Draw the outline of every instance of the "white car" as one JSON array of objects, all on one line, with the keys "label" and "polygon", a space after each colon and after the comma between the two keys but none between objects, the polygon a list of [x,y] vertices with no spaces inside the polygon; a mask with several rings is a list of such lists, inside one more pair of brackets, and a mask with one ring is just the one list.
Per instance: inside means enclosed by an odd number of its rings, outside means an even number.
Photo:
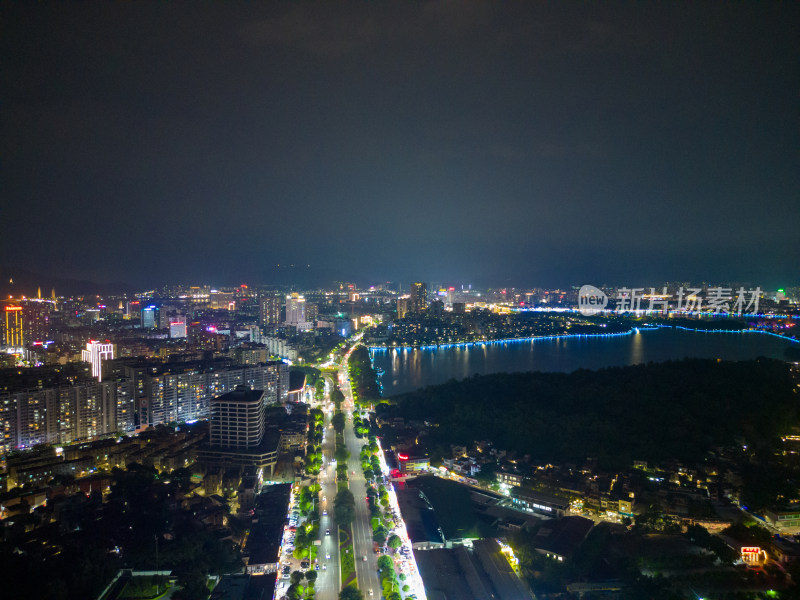
[{"label": "white car", "polygon": [[330,553],[326,553],[326,559],[330,560],[331,556]]}]

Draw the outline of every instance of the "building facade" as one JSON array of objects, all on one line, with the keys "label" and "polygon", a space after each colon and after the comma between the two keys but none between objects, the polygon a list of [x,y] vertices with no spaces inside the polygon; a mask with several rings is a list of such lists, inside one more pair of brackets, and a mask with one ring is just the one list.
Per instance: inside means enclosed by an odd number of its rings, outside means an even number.
[{"label": "building facade", "polygon": [[288,394],[289,376],[287,363],[272,362],[263,364],[228,368],[191,368],[175,373],[135,367],[125,367],[123,377],[100,382],[86,382],[73,385],[0,394],[0,453],[44,443],[67,444],[78,440],[91,439],[114,433],[132,432],[136,429],[165,423],[190,421],[209,417],[211,400],[242,385],[261,390],[267,403],[284,401]]},{"label": "building facade", "polygon": [[426,283],[416,282],[411,284],[410,290],[409,309],[410,311],[419,313],[424,311],[427,307],[427,288]]},{"label": "building facade", "polygon": [[211,412],[209,441],[211,445],[229,449],[245,449],[258,447],[261,443],[265,429],[265,412],[267,404],[263,390],[253,390],[243,384],[232,391],[219,396],[211,400]]},{"label": "building facade", "polygon": [[17,392],[0,396],[0,453],[6,453],[15,449],[26,448],[45,443],[67,444],[79,440],[87,440],[110,434],[130,432],[134,430],[135,405],[133,383],[129,380],[91,382],[55,388]]},{"label": "building facade", "polygon": [[281,296],[277,294],[265,294],[260,297],[260,322],[261,326],[267,326],[280,324],[281,319],[281,311],[282,303]]},{"label": "building facade", "polygon": [[114,345],[109,343],[102,343],[92,340],[86,344],[86,349],[82,351],[82,360],[91,364],[92,376],[97,378],[99,382],[102,381],[102,362],[106,360],[110,360],[114,358]]},{"label": "building facade", "polygon": [[4,337],[3,341],[4,345],[8,347],[19,348],[24,346],[23,325],[23,314],[22,316],[23,307],[16,305],[6,305],[4,308]]}]

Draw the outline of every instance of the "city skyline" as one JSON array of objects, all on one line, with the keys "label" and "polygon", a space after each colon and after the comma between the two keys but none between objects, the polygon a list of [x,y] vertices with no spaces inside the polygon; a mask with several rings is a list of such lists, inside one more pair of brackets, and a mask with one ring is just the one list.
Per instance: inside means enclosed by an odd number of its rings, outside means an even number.
[{"label": "city skyline", "polygon": [[56,276],[145,287],[171,281],[179,271],[188,280],[211,281],[221,274],[235,282],[452,279],[482,285],[550,285],[678,279],[752,281],[774,287],[796,283],[800,179],[796,163],[798,66],[797,5],[531,5],[433,3],[311,7],[288,4],[217,6],[187,12],[177,5],[4,6],[6,71],[1,116],[6,148],[3,164],[5,231],[0,249],[3,266]]}]

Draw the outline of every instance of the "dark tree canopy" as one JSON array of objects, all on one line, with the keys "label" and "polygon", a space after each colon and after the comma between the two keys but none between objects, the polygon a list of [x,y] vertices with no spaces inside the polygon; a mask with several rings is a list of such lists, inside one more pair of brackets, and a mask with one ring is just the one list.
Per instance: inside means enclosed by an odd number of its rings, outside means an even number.
[{"label": "dark tree canopy", "polygon": [[342,489],[337,494],[334,501],[334,513],[337,524],[341,526],[348,526],[355,519],[355,500],[353,494],[347,489]]},{"label": "dark tree canopy", "polygon": [[613,468],[629,466],[633,460],[697,460],[715,445],[728,445],[743,439],[752,445],[766,444],[788,430],[798,417],[798,404],[791,375],[785,362],[766,359],[738,362],[695,359],[591,371],[579,370],[571,374],[534,372],[477,376],[432,387],[392,398],[396,406],[379,406],[380,412],[393,412],[408,419],[427,420],[447,425],[431,429],[434,444],[467,443],[486,438],[501,447],[544,460],[582,460],[589,456],[597,457],[602,465]]},{"label": "dark tree canopy", "polygon": [[337,412],[332,418],[331,422],[332,422],[334,428],[337,433],[342,433],[345,428],[345,414],[342,412]]},{"label": "dark tree canopy", "polygon": [[351,586],[347,586],[340,592],[339,596],[339,600],[363,600],[363,595],[361,591],[356,588]]}]

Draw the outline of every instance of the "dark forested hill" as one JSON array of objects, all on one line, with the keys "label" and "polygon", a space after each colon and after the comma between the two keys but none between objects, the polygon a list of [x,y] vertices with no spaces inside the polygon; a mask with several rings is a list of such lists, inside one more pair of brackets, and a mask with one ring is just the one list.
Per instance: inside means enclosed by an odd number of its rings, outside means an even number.
[{"label": "dark forested hill", "polygon": [[383,409],[413,419],[433,421],[441,425],[433,430],[434,443],[467,443],[488,438],[500,447],[531,455],[534,459],[565,461],[597,457],[605,467],[629,466],[632,460],[699,460],[710,447],[742,441],[754,445],[768,444],[798,420],[798,395],[787,363],[764,359],[740,362],[724,362],[694,359],[593,371],[580,370],[570,374],[536,372],[477,376],[397,396]]}]

